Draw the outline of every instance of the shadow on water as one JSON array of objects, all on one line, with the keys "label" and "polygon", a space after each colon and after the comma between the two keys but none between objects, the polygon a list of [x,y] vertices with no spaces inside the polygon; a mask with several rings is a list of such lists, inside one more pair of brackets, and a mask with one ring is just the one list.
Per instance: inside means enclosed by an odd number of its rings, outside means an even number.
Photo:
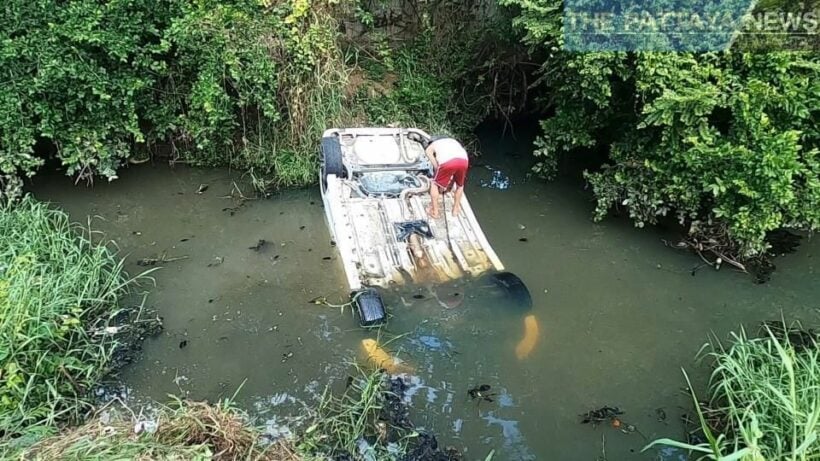
[{"label": "shadow on water", "polygon": [[[601,459],[603,449],[610,460],[651,459],[657,454],[640,454],[648,439],[683,436],[680,417],[690,403],[682,391],[681,365],[702,384],[706,377],[692,359],[710,331],[723,336],[740,324],[778,318],[781,312],[808,325],[820,323],[816,261],[820,254],[817,239],[805,239],[798,252],[780,259],[772,281],[762,286],[731,270],[691,272],[698,258],[662,246],[661,238],[675,238],[675,229],[635,229],[623,218],[592,223],[590,197],[576,175],[547,184],[528,176],[532,136],[519,129],[516,140],[498,138],[492,125],[481,131],[483,156],[472,166],[466,192],[489,241],[509,271],[522,278],[531,298],[510,296],[496,282],[464,281],[438,286],[406,287],[384,293],[392,319],[379,331],[359,329],[349,310],[309,303],[319,296],[338,306],[348,301],[344,273],[335,248],[331,246],[317,189],[286,191],[264,200],[238,200],[234,183],[251,195],[231,172],[145,165],[123,171],[119,180],[92,188],[74,187],[68,177],[38,176],[31,188],[37,197],[60,204],[79,222],[88,218],[128,256],[126,267],[132,274],[145,269],[136,262],[144,258],[163,260],[148,302],[164,318],[165,332],[145,343],[142,358],[120,373],[130,400],[166,400],[169,393],[206,400],[229,396],[244,382],[238,401],[266,423],[270,434],[287,434],[304,405],[320,397],[326,385],[342,390],[353,359],[364,361],[376,350],[402,361],[414,422],[438,435],[440,444],[466,449],[465,459],[482,459],[494,448],[497,459]],[[624,424],[638,429],[628,433],[607,424],[581,424],[581,414],[603,406],[619,407]],[[469,393],[487,386],[488,400]]]}]

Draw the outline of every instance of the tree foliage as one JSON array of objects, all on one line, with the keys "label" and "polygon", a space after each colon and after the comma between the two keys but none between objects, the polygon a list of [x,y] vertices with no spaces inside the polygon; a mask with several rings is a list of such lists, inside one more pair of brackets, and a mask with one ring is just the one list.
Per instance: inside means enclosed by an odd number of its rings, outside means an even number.
[{"label": "tree foliage", "polygon": [[728,239],[736,253],[749,258],[766,250],[766,233],[779,228],[820,230],[820,133],[816,124],[820,102],[820,56],[811,52],[785,52],[753,53],[733,50],[709,53],[613,52],[573,53],[562,50],[562,0],[501,0],[516,9],[515,25],[523,32],[523,40],[536,56],[542,57],[541,80],[553,97],[541,103],[553,114],[541,122],[543,134],[537,141],[536,155],[542,158],[535,171],[549,177],[555,174],[559,154],[597,148],[607,153],[607,163],[598,171],[585,173],[597,198],[596,219],[602,219],[612,207],[625,206],[639,228],[673,212],[696,238]]},{"label": "tree foliage", "polygon": [[[104,1],[11,0],[4,3],[0,17],[0,149],[0,179],[9,191],[20,183],[15,178],[32,174],[43,161],[34,154],[44,146],[51,146],[68,173],[88,180],[97,175],[113,179],[119,166],[136,150],[152,150],[158,144],[170,143],[173,157],[183,156],[195,163],[228,163],[243,167],[262,167],[267,172],[290,165],[270,157],[288,153],[276,150],[276,144],[287,144],[291,150],[305,150],[304,141],[309,130],[308,101],[327,112],[334,109],[333,102],[324,98],[328,87],[343,83],[327,71],[343,60],[334,40],[338,26],[330,13],[321,14],[334,2],[295,0],[274,3],[268,0],[116,0]],[[260,155],[261,145],[270,150]],[[296,183],[303,178],[288,178]]]}]

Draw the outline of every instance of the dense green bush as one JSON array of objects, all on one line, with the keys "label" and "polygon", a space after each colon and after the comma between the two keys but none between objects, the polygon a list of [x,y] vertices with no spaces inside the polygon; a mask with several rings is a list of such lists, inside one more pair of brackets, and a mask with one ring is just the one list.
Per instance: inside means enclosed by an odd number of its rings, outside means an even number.
[{"label": "dense green bush", "polygon": [[0,180],[9,193],[19,182],[15,178],[32,174],[43,161],[34,155],[35,147],[51,146],[69,174],[91,180],[96,174],[113,180],[118,167],[138,149],[152,151],[157,144],[170,144],[172,156],[203,164],[230,164],[245,168],[259,167],[263,173],[280,173],[285,183],[304,183],[306,177],[286,175],[293,163],[287,156],[300,153],[313,160],[305,140],[317,134],[317,120],[329,124],[341,109],[337,96],[344,83],[341,54],[335,41],[337,25],[328,2],[301,0],[277,3],[252,0],[204,0],[193,2],[177,0],[116,0],[108,1],[80,0],[71,2],[13,0],[4,4],[0,24]]},{"label": "dense green bush", "polygon": [[[417,35],[397,38],[373,27],[373,14],[367,8],[384,8],[385,4],[355,0],[195,0],[116,0],[104,1],[12,0],[4,4],[0,22],[0,187],[6,195],[19,192],[20,178],[33,175],[47,153],[56,155],[68,174],[90,181],[98,175],[111,180],[127,159],[161,152],[176,160],[203,165],[229,165],[251,171],[259,185],[300,185],[314,181],[317,141],[323,129],[336,124],[394,123],[447,125],[450,116],[463,128],[487,111],[475,90],[467,99],[460,80],[487,65],[487,40],[477,41],[489,28],[475,0],[437,4],[413,3],[423,13],[410,18]],[[360,55],[400,76],[396,88],[385,86],[387,99],[369,100],[366,92],[350,92],[350,76],[364,60],[354,58]],[[339,32],[341,24],[356,17],[365,22],[364,36],[349,41]],[[465,21],[456,25],[447,17],[455,8]],[[469,118],[458,107],[469,100]],[[463,36],[452,33],[468,23]]]},{"label": "dense green bush", "polygon": [[26,197],[14,206],[0,206],[0,436],[11,434],[22,427],[35,423],[76,419],[90,408],[91,389],[107,371],[110,356],[116,345],[113,333],[105,329],[118,311],[119,298],[125,293],[128,280],[122,272],[122,263],[106,247],[93,244],[72,226],[66,214]]},{"label": "dense green bush", "polygon": [[542,61],[542,83],[551,95],[541,108],[553,114],[542,122],[543,135],[538,138],[536,154],[542,159],[535,171],[548,176],[554,175],[560,153],[594,149],[605,151],[608,159],[602,170],[586,173],[598,200],[595,218],[602,219],[611,207],[626,206],[637,226],[655,222],[659,217],[674,213],[699,241],[726,242],[728,252],[746,257],[764,252],[766,232],[782,227],[810,230],[820,229],[820,134],[816,122],[820,105],[820,55],[808,52],[751,53],[736,51],[705,53],[617,52],[575,53],[562,50],[562,0],[502,1],[518,10],[515,23],[524,33],[523,40]]},{"label": "dense green bush", "polygon": [[85,176],[96,173],[113,178],[116,167],[128,154],[131,143],[144,140],[139,126],[141,105],[152,98],[151,89],[161,68],[160,56],[168,46],[162,40],[163,19],[170,16],[168,2],[117,1],[113,2],[80,1],[59,5],[54,0],[4,2],[0,23],[0,73],[3,83],[0,87],[0,179],[10,189],[17,174],[31,175],[42,160],[33,156],[34,146],[42,137],[54,144],[70,174]]}]

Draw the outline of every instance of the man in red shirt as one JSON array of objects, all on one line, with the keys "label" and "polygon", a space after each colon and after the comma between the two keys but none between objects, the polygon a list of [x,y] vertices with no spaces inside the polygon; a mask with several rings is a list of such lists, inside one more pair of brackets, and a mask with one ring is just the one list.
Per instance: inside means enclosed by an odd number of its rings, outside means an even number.
[{"label": "man in red shirt", "polygon": [[427,211],[430,217],[435,219],[439,218],[439,199],[441,194],[448,192],[455,184],[455,194],[452,214],[455,218],[460,212],[460,204],[463,193],[463,189],[468,168],[468,155],[463,146],[455,139],[444,136],[433,136],[432,140],[426,149],[426,153],[436,172],[430,189],[431,199],[431,204]]}]

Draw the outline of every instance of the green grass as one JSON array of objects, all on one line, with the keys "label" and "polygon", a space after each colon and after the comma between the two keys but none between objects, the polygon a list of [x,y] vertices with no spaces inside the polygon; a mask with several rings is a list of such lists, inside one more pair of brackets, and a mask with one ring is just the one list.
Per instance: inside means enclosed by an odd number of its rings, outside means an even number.
[{"label": "green grass", "polygon": [[[360,445],[361,441],[369,441],[371,459],[386,460],[402,459],[416,434],[413,430],[389,427],[383,419],[388,392],[388,375],[381,371],[367,371],[356,366],[356,373],[342,393],[333,394],[327,389],[317,407],[306,409],[309,423],[294,440],[265,441],[262,430],[228,399],[215,404],[174,399],[171,404],[148,412],[147,418],[140,410],[140,416],[126,407],[113,406],[104,412],[97,410],[94,416],[81,425],[65,428],[57,434],[42,434],[39,438],[14,445],[0,445],[0,459],[53,460],[165,459],[188,460],[257,460],[286,461],[335,459],[348,453],[355,459],[364,459]],[[389,440],[393,442],[393,449],[387,449]]]},{"label": "green grass", "polygon": [[765,336],[751,339],[744,330],[732,334],[732,344],[728,349],[715,340],[706,346],[706,356],[714,361],[715,367],[710,380],[708,404],[702,405],[693,397],[707,443],[694,445],[664,439],[655,441],[652,445],[663,444],[689,449],[701,455],[700,459],[731,460],[778,460],[807,461],[820,459],[820,350],[815,342],[798,351],[788,340],[780,339],[767,326]]},{"label": "green grass", "polygon": [[89,391],[106,372],[115,341],[104,329],[118,312],[120,298],[124,295],[131,280],[123,273],[121,260],[105,246],[93,244],[87,237],[89,229],[81,229],[71,224],[66,213],[26,197],[16,204],[0,206],[0,429],[0,436],[13,435],[27,426],[35,424],[51,425],[61,421],[78,421],[90,408]]},{"label": "green grass", "polygon": [[[312,422],[301,435],[297,447],[301,455],[306,459],[327,459],[360,453],[359,443],[363,440],[369,441],[372,458],[381,460],[398,459],[406,452],[410,440],[417,435],[415,432],[389,426],[388,422],[381,419],[384,415],[382,411],[386,403],[389,375],[379,370],[368,371],[356,365],[357,376],[351,378],[343,394],[335,395],[326,390],[317,408],[313,412]],[[394,450],[388,451],[387,444],[390,433],[399,435],[400,439],[396,441]]]},{"label": "green grass", "polygon": [[112,411],[105,417],[97,417],[80,426],[65,431],[58,435],[45,438],[27,448],[8,454],[9,458],[33,460],[100,460],[250,460],[295,461],[299,459],[286,443],[262,444],[260,430],[251,425],[246,415],[226,401],[213,406],[206,403],[176,400],[170,405],[159,409],[150,419],[156,425],[152,427],[142,424],[124,410]]}]

